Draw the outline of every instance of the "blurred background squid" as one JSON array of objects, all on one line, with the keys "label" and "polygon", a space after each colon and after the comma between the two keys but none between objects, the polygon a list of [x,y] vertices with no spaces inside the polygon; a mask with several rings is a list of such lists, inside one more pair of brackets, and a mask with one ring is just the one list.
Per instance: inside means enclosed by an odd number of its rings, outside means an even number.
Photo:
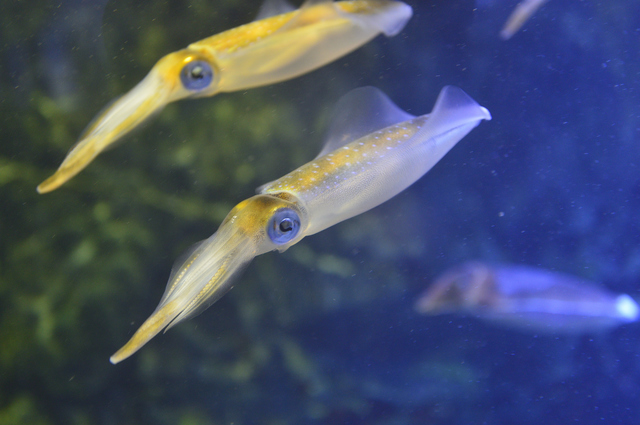
[{"label": "blurred background squid", "polygon": [[414,307],[419,313],[431,315],[451,313],[471,315],[501,325],[526,331],[568,334],[578,334],[602,332],[622,324],[636,321],[639,317],[639,306],[629,295],[613,293],[594,283],[569,275],[526,266],[512,265],[491,265],[477,261],[472,261],[447,270],[420,296]]}]

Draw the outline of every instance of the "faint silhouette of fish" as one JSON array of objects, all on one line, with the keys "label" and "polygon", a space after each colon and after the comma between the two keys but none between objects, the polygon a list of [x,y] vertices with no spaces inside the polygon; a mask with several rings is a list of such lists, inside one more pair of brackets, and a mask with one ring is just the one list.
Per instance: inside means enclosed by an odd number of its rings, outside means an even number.
[{"label": "faint silhouette of fish", "polygon": [[533,331],[574,334],[602,331],[618,325],[639,320],[639,306],[629,295],[613,293],[593,283],[568,275],[525,266],[503,265],[492,266],[481,262],[474,261],[452,268],[440,276],[419,298],[414,307],[419,313],[432,315],[450,313],[467,314],[508,326]]}]

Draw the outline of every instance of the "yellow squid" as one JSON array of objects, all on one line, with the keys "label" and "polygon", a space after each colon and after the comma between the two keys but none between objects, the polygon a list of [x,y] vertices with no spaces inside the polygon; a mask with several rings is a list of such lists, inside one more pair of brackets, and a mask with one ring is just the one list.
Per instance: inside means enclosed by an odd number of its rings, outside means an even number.
[{"label": "yellow squid", "polygon": [[[307,0],[300,9],[263,18],[193,43],[185,49],[164,56],[138,85],[108,107],[94,119],[68,154],[56,172],[37,187],[39,194],[55,190],[82,170],[101,152],[169,103],[180,99],[211,96],[221,92],[237,91],[284,81],[314,70],[356,49],[381,33],[391,37],[400,31],[412,15],[411,7],[399,1],[379,0],[367,0],[336,2],[329,0]],[[280,12],[281,9],[259,14],[259,17]]]},{"label": "yellow squid", "polygon": [[258,188],[258,194],[236,205],[211,237],[195,245],[176,261],[164,293],[157,308],[135,333],[127,344],[109,359],[115,364],[130,356],[159,332],[199,313],[216,301],[230,289],[236,277],[254,257],[270,251],[284,251],[307,235],[312,235],[351,217],[358,215],[390,199],[416,181],[430,169],[461,139],[482,121],[491,119],[489,111],[479,105],[459,88],[448,86],[441,91],[431,114],[415,117],[401,110],[380,91],[370,87],[353,90],[340,100],[334,111],[334,118],[322,151],[315,159],[279,179]]}]

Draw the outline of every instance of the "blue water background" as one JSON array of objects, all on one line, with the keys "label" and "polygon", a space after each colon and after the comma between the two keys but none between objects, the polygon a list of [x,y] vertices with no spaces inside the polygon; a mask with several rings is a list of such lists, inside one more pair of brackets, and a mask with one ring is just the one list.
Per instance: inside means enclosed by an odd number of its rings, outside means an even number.
[{"label": "blue water background", "polygon": [[[0,48],[0,161],[0,423],[63,424],[637,424],[640,420],[640,324],[625,325],[605,334],[559,337],[513,332],[460,316],[423,317],[412,310],[416,298],[443,270],[472,259],[537,266],[594,280],[614,291],[640,298],[640,94],[640,3],[621,0],[603,2],[551,0],[508,42],[497,36],[516,1],[410,1],[415,15],[402,33],[391,39],[380,37],[354,53],[308,75],[281,84],[174,104],[117,148],[101,156],[76,178],[52,194],[36,195],[34,187],[56,168],[83,128],[102,106],[137,83],[161,56],[207,36],[250,21],[260,2],[95,2],[66,0],[61,3],[42,1],[27,8],[7,1],[0,5],[3,27]],[[433,170],[403,193],[378,208],[308,238],[283,254],[269,253],[256,259],[230,293],[201,315],[158,336],[133,357],[114,367],[107,360],[156,307],[174,259],[188,246],[212,234],[230,207],[252,195],[255,187],[279,177],[316,156],[333,104],[350,89],[370,84],[381,89],[402,108],[414,114],[428,113],[440,89],[448,83],[462,88],[494,115],[463,139]]]}]

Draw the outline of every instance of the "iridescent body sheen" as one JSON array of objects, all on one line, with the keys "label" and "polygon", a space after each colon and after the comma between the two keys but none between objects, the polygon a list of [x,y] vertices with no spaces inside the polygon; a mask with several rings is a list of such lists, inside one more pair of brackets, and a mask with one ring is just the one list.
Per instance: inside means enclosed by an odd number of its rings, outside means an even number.
[{"label": "iridescent body sheen", "polygon": [[325,147],[317,158],[277,180],[260,187],[257,195],[238,204],[227,216],[216,233],[190,250],[176,262],[164,294],[157,308],[126,345],[110,358],[114,364],[128,357],[159,332],[204,310],[231,288],[234,278],[255,256],[274,250],[283,251],[308,236],[379,205],[399,193],[421,177],[434,165],[461,139],[484,119],[491,119],[490,114],[460,89],[448,86],[443,89],[431,114],[415,117],[400,110],[378,90],[371,88],[354,90],[339,102]]},{"label": "iridescent body sheen", "polygon": [[193,43],[185,49],[167,55],[160,60],[140,83],[98,115],[85,131],[54,174],[38,186],[38,193],[46,193],[56,189],[77,174],[105,149],[169,103],[180,99],[211,96],[221,92],[237,91],[287,80],[314,70],[356,49],[381,33],[391,37],[401,30],[412,15],[412,8],[400,1],[382,0],[366,0],[335,2],[328,0],[307,0],[300,9],[264,18]]}]

